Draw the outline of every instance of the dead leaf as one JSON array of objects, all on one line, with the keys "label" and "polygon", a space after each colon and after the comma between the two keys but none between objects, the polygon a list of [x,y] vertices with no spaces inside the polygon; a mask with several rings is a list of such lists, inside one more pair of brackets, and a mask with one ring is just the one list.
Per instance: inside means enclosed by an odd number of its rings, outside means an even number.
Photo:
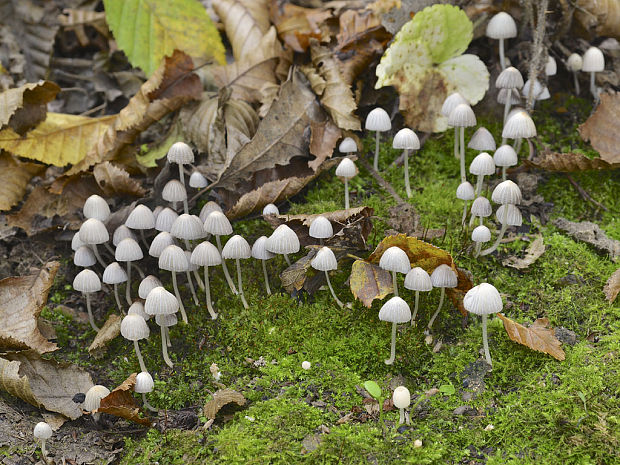
[{"label": "dead leaf", "polygon": [[511,256],[502,261],[503,265],[518,269],[526,269],[538,259],[545,251],[545,247],[542,236],[538,235],[529,245],[523,258],[519,258],[515,256]]},{"label": "dead leaf", "polygon": [[96,359],[100,358],[106,353],[108,344],[120,334],[121,317],[116,314],[111,314],[99,331],[88,349],[89,354]]},{"label": "dead leaf", "polygon": [[[316,248],[312,248],[306,255],[298,260],[294,263],[283,270],[280,274],[280,278],[282,286],[289,294],[293,295],[304,288],[310,295],[321,286],[319,285],[310,285],[310,280],[317,275],[318,272],[311,266],[312,259],[316,256],[317,250]],[[321,277],[324,275],[320,272]]]},{"label": "dead leaf", "polygon": [[603,289],[605,295],[607,300],[611,303],[613,303],[620,292],[620,268],[611,275]]},{"label": "dead leaf", "polygon": [[95,180],[106,196],[125,195],[136,197],[145,197],[146,191],[136,179],[132,179],[127,171],[106,161],[96,165],[93,170]]},{"label": "dead leaf", "polygon": [[15,132],[21,134],[45,119],[46,109],[46,104],[54,100],[61,87],[50,81],[40,81],[36,83],[27,83],[19,87],[6,90],[0,94],[0,129],[9,123]]},{"label": "dead leaf", "polygon": [[338,141],[342,136],[342,131],[329,119],[323,122],[311,122],[311,134],[309,150],[311,154],[315,155],[316,159],[309,162],[307,165],[315,171],[317,171],[324,161],[332,156]]},{"label": "dead leaf", "polygon": [[248,56],[257,52],[256,46],[267,32],[270,26],[268,4],[268,0],[219,0],[212,3],[213,8],[224,24],[226,34],[232,47],[234,59],[239,61]]},{"label": "dead leaf", "polygon": [[110,392],[110,394],[102,399],[99,407],[96,412],[101,413],[105,413],[125,419],[144,426],[150,426],[152,422],[150,418],[146,417],[141,409],[136,402],[132,394],[134,390],[136,379],[136,373],[133,373],[120,385]]},{"label": "dead leaf", "polygon": [[0,150],[0,211],[8,211],[22,200],[26,192],[27,185],[33,177],[40,174],[45,170],[45,166],[33,163],[22,162],[7,153]]},{"label": "dead leaf", "polygon": [[85,27],[87,25],[92,27],[105,37],[109,37],[109,32],[105,18],[105,12],[101,12],[81,9],[64,8],[62,14],[58,16],[59,22],[65,30],[73,31],[76,35],[78,41],[83,48],[92,43],[86,32]]},{"label": "dead leaf", "polygon": [[600,155],[602,160],[611,164],[616,163],[620,163],[620,93],[603,93],[600,97],[600,103],[593,114],[578,128],[580,134],[583,139],[590,142],[592,146]]},{"label": "dead leaf", "polygon": [[539,318],[529,327],[524,326],[510,319],[501,313],[496,314],[503,322],[506,331],[511,340],[534,350],[545,353],[561,361],[565,359],[565,354],[561,347],[561,342],[555,338],[553,329],[548,327],[549,323],[548,318]]},{"label": "dead leaf", "polygon": [[363,260],[356,260],[352,266],[350,280],[351,291],[355,298],[359,299],[363,305],[369,308],[371,307],[373,300],[377,299],[381,300],[393,292],[392,275],[387,271],[382,269],[377,265],[368,262]]},{"label": "dead leaf", "polygon": [[620,169],[620,162],[616,163],[609,163],[600,158],[591,159],[580,153],[560,153],[547,151],[543,151],[533,160],[525,160],[526,164],[549,171],[556,171],[569,172],[608,169]]},{"label": "dead leaf", "polygon": [[589,32],[592,38],[604,36],[614,37],[620,40],[620,3],[615,0],[576,0],[573,6],[575,8],[574,13],[575,18],[582,28]]},{"label": "dead leaf", "polygon": [[40,270],[32,275],[6,278],[0,281],[0,320],[2,324],[0,328],[0,348],[6,350],[15,350],[32,349],[40,354],[56,350],[57,345],[48,341],[40,332],[38,326],[38,319],[43,308],[46,304],[49,291],[59,267],[59,262],[49,262]]},{"label": "dead leaf", "polygon": [[213,394],[213,399],[206,403],[203,409],[204,415],[208,418],[214,420],[218,412],[225,406],[231,403],[235,403],[240,406],[244,406],[246,402],[245,397],[239,392],[229,389],[220,389]]},{"label": "dead leaf", "polygon": [[289,3],[285,0],[270,0],[270,6],[269,10],[271,22],[276,26],[280,38],[291,48],[297,52],[305,52],[309,46],[310,39],[313,38],[323,41],[329,41],[329,32],[327,27],[322,27],[324,22],[332,17],[332,11],[320,8],[306,8]]},{"label": "dead leaf", "polygon": [[563,231],[576,240],[585,242],[593,246],[600,251],[609,254],[612,261],[617,261],[620,256],[620,241],[608,237],[604,231],[596,224],[588,221],[578,222],[572,222],[563,218],[558,218],[553,221],[553,225]]},{"label": "dead leaf", "polygon": [[0,358],[0,388],[17,397],[37,407],[43,407],[50,411],[60,413],[73,420],[81,416],[82,412],[78,405],[72,400],[76,393],[84,393],[93,386],[90,374],[74,365],[70,364],[62,364],[52,360],[45,360],[33,351],[26,351],[15,353],[7,353]]}]

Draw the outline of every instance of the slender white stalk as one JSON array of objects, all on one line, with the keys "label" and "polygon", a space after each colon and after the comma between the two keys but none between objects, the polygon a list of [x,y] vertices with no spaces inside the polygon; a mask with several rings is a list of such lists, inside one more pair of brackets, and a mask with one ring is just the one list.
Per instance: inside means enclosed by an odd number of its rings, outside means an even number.
[{"label": "slender white stalk", "polygon": [[91,247],[96,258],[102,267],[106,268],[107,266],[106,262],[103,260],[99,252],[96,244],[91,244]]},{"label": "slender white stalk", "polygon": [[411,322],[411,326],[416,326],[416,324],[415,319],[418,311],[419,299],[419,291],[415,291],[415,297],[414,310],[412,314]]},{"label": "slender white stalk", "polygon": [[483,344],[486,361],[492,368],[492,362],[491,358],[488,344],[487,327],[487,314],[483,314],[482,317],[482,324]]},{"label": "slender white stalk", "polygon": [[434,314],[432,316],[428,324],[427,328],[430,330],[432,326],[442,307],[445,295],[445,289],[443,286],[441,289],[440,299],[438,307]]},{"label": "slender white stalk", "polygon": [[188,319],[185,310],[180,294],[177,283],[176,272],[172,270],[172,278],[174,291],[177,298],[184,323],[188,324]]},{"label": "slender white stalk", "polygon": [[195,269],[193,272],[194,277],[198,286],[201,290],[204,290],[205,286],[203,281],[200,276],[199,272]]},{"label": "slender white stalk", "polygon": [[[225,277],[228,284],[233,294],[237,295],[239,293],[238,292],[230,275],[226,264],[226,260],[222,258],[222,265]],[[222,249],[221,240],[219,235],[216,235],[216,242],[221,256]]]},{"label": "slender white stalk", "polygon": [[199,302],[192,279],[191,278],[191,274],[189,270],[186,270],[186,274],[190,288],[191,292],[195,305],[199,306]]},{"label": "slender white stalk", "polygon": [[114,291],[115,300],[118,308],[122,315],[123,314],[124,316],[125,312],[120,302],[120,298],[118,292],[118,283],[114,283],[113,287]]},{"label": "slender white stalk", "polygon": [[400,415],[399,424],[401,424],[405,423],[405,419],[404,408],[400,408]]},{"label": "slender white stalk", "polygon": [[167,347],[166,338],[165,326],[161,326],[162,349],[162,353],[164,361],[167,365],[172,368],[173,364],[168,355]]},{"label": "slender white stalk", "polygon": [[286,262],[288,266],[291,266],[291,262],[289,257],[288,254],[283,254]]},{"label": "slender white stalk", "polygon": [[392,325],[391,346],[390,358],[385,360],[385,364],[390,365],[394,363],[395,357],[395,347],[396,337],[397,323],[393,321]]},{"label": "slender white stalk", "polygon": [[345,178],[344,180],[345,192],[345,210],[348,210],[349,208],[349,195],[348,182],[348,178]]},{"label": "slender white stalk", "polygon": [[378,164],[379,156],[380,136],[380,132],[376,130],[376,143],[374,160],[373,165],[375,171],[379,170]]},{"label": "slender white stalk", "polygon": [[511,105],[511,96],[510,94],[507,100],[504,105],[504,113],[503,124],[505,125],[507,120]]},{"label": "slender white stalk", "polygon": [[139,363],[141,370],[141,371],[145,372],[149,371],[146,368],[139,346],[138,341],[134,340],[134,347]]},{"label": "slender white stalk", "polygon": [[[179,167],[179,176],[181,184],[185,187],[183,165],[179,163],[178,165]],[[184,212],[189,215],[187,196],[183,201]]]},{"label": "slender white stalk", "polygon": [[86,298],[87,308],[89,319],[90,324],[93,330],[94,330],[99,333],[99,329],[95,323],[91,308],[90,299],[90,293],[86,293]]},{"label": "slender white stalk", "polygon": [[505,59],[504,46],[504,39],[500,37],[499,42],[499,48],[500,62],[501,68],[503,71],[506,67]]},{"label": "slender white stalk", "polygon": [[392,277],[394,294],[395,296],[399,296],[398,291],[397,279],[396,272],[394,271],[392,271]]},{"label": "slender white stalk", "polygon": [[153,407],[148,401],[145,394],[146,393],[142,393],[143,405],[144,407],[153,412],[159,412],[159,410]]},{"label": "slender white stalk", "polygon": [[475,249],[473,257],[476,258],[480,255],[481,248],[482,244],[481,242],[476,242]]},{"label": "slender white stalk", "polygon": [[575,95],[578,96],[580,92],[580,86],[577,72],[573,72],[574,82],[575,91]]},{"label": "slender white stalk", "polygon": [[467,214],[468,206],[468,202],[466,199],[464,202],[462,218],[461,224],[463,228],[465,226]]},{"label": "slender white stalk", "polygon": [[409,171],[408,161],[409,157],[409,150],[405,148],[404,153],[404,166],[405,186],[407,195],[410,199],[412,196],[412,194],[410,186]]},{"label": "slender white stalk", "polygon": [[328,286],[334,299],[341,309],[342,308],[344,307],[344,304],[340,301],[336,295],[334,290],[331,284],[328,272],[326,271],[325,270],[325,274]]},{"label": "slender white stalk", "polygon": [[238,280],[238,286],[239,294],[245,309],[248,309],[249,307],[244,295],[242,284],[242,277],[240,264],[240,260],[236,258],[236,264]]},{"label": "slender white stalk", "polygon": [[218,315],[214,310],[212,306],[210,291],[210,287],[208,273],[208,266],[204,266],[204,271],[205,281],[204,279],[205,286],[205,290],[207,306],[209,312],[213,320],[217,319]]},{"label": "slender white stalk", "polygon": [[484,177],[484,175],[478,175],[477,180],[475,192],[475,197],[481,196],[480,195],[483,183]]},{"label": "slender white stalk", "polygon": [[502,181],[504,181],[506,180],[507,172],[507,168],[506,166],[502,166]]},{"label": "slender white stalk", "polygon": [[459,159],[459,142],[458,127],[454,127],[454,157],[455,159]]},{"label": "slender white stalk", "polygon": [[596,89],[595,80],[595,74],[596,73],[592,72],[590,74],[590,90],[596,102],[597,100],[598,102],[598,94]]},{"label": "slender white stalk", "polygon": [[149,246],[149,245],[146,240],[143,229],[140,229],[140,235],[142,242],[148,252]]},{"label": "slender white stalk", "polygon": [[[41,449],[42,457],[46,458],[47,455],[46,450],[46,439],[42,439],[41,442]],[[47,463],[47,460],[44,461]]]},{"label": "slender white stalk", "polygon": [[166,346],[169,348],[171,348],[172,347],[170,335],[169,327],[165,327],[166,342]]},{"label": "slender white stalk", "polygon": [[507,222],[507,218],[508,210],[507,206],[504,206],[504,210],[502,220],[502,225],[499,233],[495,241],[492,246],[484,250],[480,253],[481,257],[489,254],[496,250],[500,243],[508,227]]},{"label": "slender white stalk", "polygon": [[261,260],[262,262],[262,266],[264,277],[267,295],[271,295],[271,290],[269,284],[269,280],[266,265],[266,260]]},{"label": "slender white stalk", "polygon": [[131,261],[127,261],[126,264],[127,273],[126,290],[126,300],[128,305],[132,305],[131,294]]},{"label": "slender white stalk", "polygon": [[461,179],[461,183],[467,182],[466,181],[465,158],[464,141],[464,135],[465,129],[464,127],[460,127],[460,159]]}]

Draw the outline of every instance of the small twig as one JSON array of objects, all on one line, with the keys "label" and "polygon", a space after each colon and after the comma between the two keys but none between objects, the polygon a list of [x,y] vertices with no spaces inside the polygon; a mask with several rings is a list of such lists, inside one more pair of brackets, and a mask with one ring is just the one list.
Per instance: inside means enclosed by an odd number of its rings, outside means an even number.
[{"label": "small twig", "polygon": [[607,212],[610,210],[602,204],[594,199],[588,192],[575,181],[570,174],[566,173],[565,174],[566,177],[583,199],[593,204],[599,208]]},{"label": "small twig", "polygon": [[402,204],[406,203],[398,194],[388,182],[367,162],[365,158],[360,157],[359,160],[362,165],[367,169],[372,176],[382,188],[388,192],[394,198],[398,204]]},{"label": "small twig", "polygon": [[104,103],[98,106],[84,112],[79,115],[82,116],[88,116],[101,110],[105,110],[105,109],[107,106],[107,102],[104,102]]}]

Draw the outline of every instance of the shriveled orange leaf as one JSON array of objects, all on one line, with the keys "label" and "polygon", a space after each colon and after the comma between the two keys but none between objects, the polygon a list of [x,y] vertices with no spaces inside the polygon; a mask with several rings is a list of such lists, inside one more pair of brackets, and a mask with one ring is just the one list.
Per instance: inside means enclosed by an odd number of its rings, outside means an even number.
[{"label": "shriveled orange leaf", "polygon": [[599,152],[602,160],[611,163],[620,163],[620,93],[605,93],[600,96],[600,103],[595,111],[578,129],[581,136],[584,140],[589,141],[594,149]]},{"label": "shriveled orange leaf", "polygon": [[322,27],[324,22],[333,16],[330,10],[319,8],[304,8],[282,0],[271,0],[269,12],[271,21],[276,27],[279,35],[286,44],[296,52],[305,52],[309,46],[310,39],[313,38],[321,40],[329,38],[329,33],[327,29]]},{"label": "shriveled orange leaf", "polygon": [[110,394],[102,399],[99,407],[96,412],[114,415],[144,426],[150,426],[152,422],[150,418],[146,416],[136,402],[132,394],[135,386],[137,373],[133,373],[120,385],[110,392]]},{"label": "shriveled orange leaf", "polygon": [[107,196],[120,195],[127,195],[137,197],[143,197],[147,192],[136,179],[132,179],[127,171],[106,161],[96,165],[93,170],[94,177],[98,185]]},{"label": "shriveled orange leaf", "polygon": [[203,409],[205,416],[210,419],[214,420],[218,412],[225,406],[231,403],[234,403],[240,406],[244,406],[246,402],[245,397],[240,393],[231,389],[220,389],[213,394],[213,399],[206,403]]},{"label": "shriveled orange leaf", "polygon": [[557,171],[568,172],[613,169],[620,169],[620,162],[614,163],[609,163],[601,158],[597,158],[591,159],[582,154],[573,152],[563,153],[544,151],[538,157],[533,160],[525,160],[526,164],[549,171]]},{"label": "shriveled orange leaf", "polygon": [[97,333],[93,341],[88,349],[90,355],[97,359],[101,358],[106,352],[108,344],[118,336],[120,335],[121,316],[112,313]]},{"label": "shriveled orange leaf", "polygon": [[561,361],[565,359],[565,354],[561,347],[561,343],[554,335],[553,329],[548,327],[549,323],[548,318],[538,318],[531,326],[527,327],[510,319],[501,313],[497,313],[498,317],[503,321],[504,327],[511,340],[520,344],[528,347],[533,350],[545,353]]},{"label": "shriveled orange leaf", "polygon": [[604,287],[603,291],[605,295],[607,300],[611,303],[613,303],[620,292],[620,268],[614,272],[610,277]]},{"label": "shriveled orange leaf", "polygon": [[0,151],[0,211],[7,211],[21,201],[26,192],[26,188],[32,177],[42,173],[45,169],[44,165],[20,161],[6,152]]}]

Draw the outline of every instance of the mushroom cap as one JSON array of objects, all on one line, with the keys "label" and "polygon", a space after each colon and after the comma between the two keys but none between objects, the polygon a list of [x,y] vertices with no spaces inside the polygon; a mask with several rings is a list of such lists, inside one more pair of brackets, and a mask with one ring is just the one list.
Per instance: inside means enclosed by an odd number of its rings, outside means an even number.
[{"label": "mushroom cap", "polygon": [[498,184],[494,189],[492,193],[492,201],[498,204],[517,204],[521,202],[522,198],[521,191],[517,184],[510,180],[506,180]]},{"label": "mushroom cap", "polygon": [[474,199],[475,195],[474,187],[467,180],[459,185],[457,189],[456,194],[457,199],[469,201]]},{"label": "mushroom cap", "polygon": [[410,270],[405,277],[404,286],[407,289],[415,291],[421,291],[426,292],[432,290],[432,283],[429,274],[425,270],[420,267],[415,267]]},{"label": "mushroom cap", "polygon": [[164,207],[160,205],[157,205],[153,210],[153,215],[155,219],[155,223],[156,222],[159,215],[164,209]]},{"label": "mushroom cap", "polygon": [[153,275],[148,275],[143,279],[142,279],[139,285],[138,292],[138,296],[143,299],[147,299],[146,298],[152,289],[162,286],[162,284],[158,278]]},{"label": "mushroom cap", "polygon": [[125,222],[126,226],[132,229],[150,229],[154,228],[155,224],[155,218],[152,211],[148,207],[144,205],[137,205],[132,211],[129,215]]},{"label": "mushroom cap", "polygon": [[145,393],[144,394],[152,392],[154,388],[154,381],[151,375],[147,372],[141,372],[137,374],[134,387],[134,392],[141,394]]},{"label": "mushroom cap", "polygon": [[599,72],[604,70],[605,66],[605,61],[604,56],[602,52],[599,48],[592,46],[587,50],[583,56],[582,61],[582,66],[581,70],[585,72]]},{"label": "mushroom cap", "polygon": [[452,127],[470,127],[476,125],[476,118],[474,113],[471,107],[467,104],[459,104],[453,110],[448,117],[448,125]]},{"label": "mushroom cap", "polygon": [[337,261],[334,253],[330,248],[325,246],[321,248],[311,262],[311,267],[319,271],[329,271],[337,269]]},{"label": "mushroom cap", "polygon": [[182,142],[175,142],[170,148],[167,154],[167,160],[172,163],[185,164],[194,163],[194,155],[192,149],[186,143]]},{"label": "mushroom cap", "polygon": [[397,132],[393,139],[393,148],[398,149],[403,149],[416,150],[420,148],[420,142],[418,137],[413,130],[407,128],[403,128]]},{"label": "mushroom cap", "polygon": [[203,223],[204,223],[206,219],[209,215],[211,212],[216,211],[222,212],[221,208],[217,203],[213,201],[208,201],[202,208],[200,212],[199,217]]},{"label": "mushroom cap", "polygon": [[101,399],[105,398],[110,394],[110,390],[104,386],[100,385],[94,385],[86,392],[85,399],[82,405],[84,410],[89,411],[93,411],[98,409],[100,405]]},{"label": "mushroom cap", "polygon": [[178,322],[178,317],[174,314],[159,314],[155,316],[155,323],[161,327],[170,327],[176,325]]},{"label": "mushroom cap", "polygon": [[348,179],[354,177],[357,173],[357,169],[353,161],[348,158],[344,158],[337,167],[335,171],[336,176]]},{"label": "mushroom cap", "polygon": [[88,245],[83,245],[77,249],[74,253],[73,261],[75,266],[82,267],[90,267],[96,263],[96,258],[92,249]]},{"label": "mushroom cap", "polygon": [[380,310],[379,315],[379,320],[395,323],[405,323],[411,320],[411,313],[409,305],[400,297],[394,296],[385,303],[383,305]]},{"label": "mushroom cap", "polygon": [[572,72],[574,72],[582,70],[583,64],[583,58],[577,53],[572,53],[568,58],[566,64],[568,70]]},{"label": "mushroom cap", "polygon": [[80,239],[80,235],[78,230],[78,232],[75,232],[72,238],[71,245],[72,250],[75,251],[80,247],[87,244]]},{"label": "mushroom cap", "polygon": [[300,250],[300,244],[299,239],[295,232],[290,227],[283,223],[282,225],[278,226],[267,240],[266,245],[267,250],[276,254],[286,254],[295,253]]},{"label": "mushroom cap", "polygon": [[246,239],[239,235],[235,235],[230,238],[224,246],[222,250],[222,259],[246,259],[251,258],[251,248],[249,244]]},{"label": "mushroom cap", "polygon": [[516,205],[510,204],[506,204],[499,207],[496,212],[496,217],[499,223],[503,225],[504,223],[504,213],[506,210],[506,221],[505,221],[508,226],[522,226],[522,215],[519,209]]},{"label": "mushroom cap", "polygon": [[458,282],[458,279],[457,275],[451,267],[445,264],[441,264],[432,272],[431,276],[431,280],[433,287],[453,288],[457,286]]},{"label": "mushroom cap", "polygon": [[516,105],[521,103],[521,98],[518,89],[500,89],[498,93],[497,99],[498,103],[502,104],[506,104],[509,98],[511,105]]},{"label": "mushroom cap", "polygon": [[109,239],[109,234],[103,222],[95,218],[88,218],[81,226],[79,230],[79,239],[85,244],[99,244],[107,242]]},{"label": "mushroom cap", "polygon": [[358,149],[357,145],[354,139],[350,137],[345,137],[342,141],[339,146],[339,152],[344,153],[349,153],[356,152]]},{"label": "mushroom cap", "polygon": [[523,87],[524,81],[522,76],[519,70],[511,66],[504,69],[498,76],[495,83],[496,88],[501,89],[519,89]]},{"label": "mushroom cap", "polygon": [[128,277],[124,269],[120,266],[118,262],[111,262],[105,269],[102,276],[102,281],[107,284],[117,284],[122,283],[127,281]]},{"label": "mushroom cap", "polygon": [[474,150],[481,151],[491,151],[496,149],[496,144],[492,134],[484,127],[480,127],[471,137],[467,147]]},{"label": "mushroom cap", "polygon": [[486,32],[486,36],[493,39],[505,39],[517,37],[517,26],[512,16],[505,12],[500,12],[493,16],[487,25]]},{"label": "mushroom cap", "polygon": [[475,157],[472,161],[469,168],[470,173],[478,176],[483,175],[491,175],[495,173],[495,164],[493,160],[493,157],[486,152],[482,152]]},{"label": "mushroom cap", "polygon": [[528,138],[536,136],[537,134],[535,125],[531,117],[523,110],[519,110],[507,119],[502,132],[502,137],[511,139],[522,138]]},{"label": "mushroom cap", "polygon": [[472,241],[482,243],[490,241],[491,237],[491,232],[488,227],[483,225],[479,225],[473,230],[471,235]]},{"label": "mushroom cap", "polygon": [[314,238],[321,239],[331,238],[333,235],[333,228],[331,222],[325,217],[320,215],[313,219],[309,227],[309,236]]},{"label": "mushroom cap", "polygon": [[535,100],[545,100],[550,98],[550,94],[547,87],[541,83],[537,80],[531,81],[528,79],[525,83],[522,89],[523,96],[527,99],[530,94],[530,89],[532,89],[533,95]]},{"label": "mushroom cap", "polygon": [[309,370],[311,367],[311,363],[308,361],[303,361],[301,365],[302,369],[307,370]]},{"label": "mushroom cap", "polygon": [[183,213],[175,220],[171,228],[170,233],[174,237],[185,240],[194,240],[199,239],[205,236],[205,232],[203,225],[198,216]]},{"label": "mushroom cap", "polygon": [[507,167],[514,166],[518,164],[518,157],[516,152],[511,145],[506,144],[499,147],[494,153],[493,158],[495,165],[501,167],[505,166]]},{"label": "mushroom cap", "polygon": [[267,260],[273,258],[275,255],[271,252],[267,250],[266,246],[268,238],[265,236],[260,236],[255,242],[252,247],[251,253],[253,258],[261,260]]},{"label": "mushroom cap", "polygon": [[85,218],[94,218],[98,219],[103,222],[107,220],[110,215],[110,210],[109,206],[105,200],[99,195],[94,194],[89,196],[85,202],[83,208],[83,213]]},{"label": "mushroom cap", "polygon": [[38,422],[34,428],[33,434],[36,439],[45,440],[50,439],[53,433],[52,429],[48,423],[44,422]]},{"label": "mushroom cap", "polygon": [[189,180],[189,186],[193,188],[201,189],[208,186],[208,180],[198,171],[196,170],[191,173]]},{"label": "mushroom cap", "polygon": [[493,314],[501,311],[503,307],[502,299],[497,289],[493,285],[486,283],[481,283],[468,291],[464,296],[463,305],[466,310],[477,315]]},{"label": "mushroom cap", "polygon": [[121,322],[121,326],[120,331],[122,336],[126,339],[132,341],[136,341],[148,338],[150,333],[149,328],[144,318],[137,314],[127,314]]},{"label": "mushroom cap", "polygon": [[384,251],[380,259],[379,265],[382,269],[406,274],[410,271],[411,267],[410,261],[405,251],[398,247],[393,246]]},{"label": "mushroom cap", "polygon": [[190,262],[196,265],[201,266],[216,266],[222,263],[222,259],[221,254],[216,246],[207,241],[203,241],[194,248],[191,255]]},{"label": "mushroom cap", "polygon": [[177,179],[172,179],[166,183],[162,191],[162,197],[165,201],[172,202],[178,202],[183,201],[187,199],[187,192],[185,186]]},{"label": "mushroom cap", "polygon": [[555,58],[549,55],[547,61],[545,65],[545,73],[547,76],[551,76],[556,75],[557,71],[557,64]]},{"label": "mushroom cap", "polygon": [[217,236],[228,235],[232,234],[233,230],[231,223],[228,219],[222,212],[218,211],[212,211],[207,217],[204,222],[204,229],[206,232]]},{"label": "mushroom cap", "polygon": [[174,295],[161,286],[158,286],[151,290],[146,298],[144,309],[147,314],[152,315],[169,314],[176,313],[179,308],[179,303]]},{"label": "mushroom cap", "polygon": [[85,293],[92,293],[97,292],[101,290],[101,282],[97,274],[93,271],[88,269],[84,269],[77,274],[74,279],[73,284],[73,288],[77,291]]},{"label": "mushroom cap", "polygon": [[273,203],[269,203],[263,208],[262,213],[263,216],[266,216],[274,214],[275,215],[279,215],[279,211],[278,207],[274,204]]},{"label": "mushroom cap", "polygon": [[126,238],[131,238],[136,240],[136,237],[132,231],[126,225],[122,224],[116,228],[113,234],[112,244],[116,247],[120,241]]},{"label": "mushroom cap", "polygon": [[164,249],[168,246],[176,244],[174,237],[169,233],[165,231],[161,231],[163,232],[158,233],[152,241],[148,252],[151,257],[159,258]]},{"label": "mushroom cap", "polygon": [[403,409],[409,407],[411,400],[410,392],[405,386],[399,386],[395,388],[392,396],[393,404],[396,408]]},{"label": "mushroom cap", "polygon": [[173,245],[169,245],[162,251],[158,262],[159,268],[165,270],[173,272],[183,272],[189,270],[189,264],[186,256],[183,250],[179,246]]},{"label": "mushroom cap", "polygon": [[115,260],[119,262],[135,261],[143,259],[143,253],[137,241],[131,238],[126,238],[119,242],[115,250]]},{"label": "mushroom cap", "polygon": [[460,104],[465,104],[469,105],[469,103],[459,92],[454,92],[447,97],[444,101],[442,105],[441,112],[442,115],[447,118],[456,107]]},{"label": "mushroom cap", "polygon": [[371,131],[376,131],[383,132],[391,130],[391,123],[390,118],[388,114],[383,108],[378,107],[369,112],[366,118],[365,125],[365,129]]},{"label": "mushroom cap", "polygon": [[489,217],[492,213],[492,207],[489,201],[486,197],[481,196],[476,198],[472,204],[470,211],[472,216],[481,217]]},{"label": "mushroom cap", "polygon": [[155,224],[155,229],[158,231],[165,231],[170,232],[173,224],[179,215],[175,211],[168,207],[166,207],[161,211],[157,217]]},{"label": "mushroom cap", "polygon": [[150,319],[151,315],[147,314],[144,309],[144,305],[142,302],[138,301],[134,301],[131,305],[128,310],[128,315],[137,315],[144,319],[146,321]]}]

